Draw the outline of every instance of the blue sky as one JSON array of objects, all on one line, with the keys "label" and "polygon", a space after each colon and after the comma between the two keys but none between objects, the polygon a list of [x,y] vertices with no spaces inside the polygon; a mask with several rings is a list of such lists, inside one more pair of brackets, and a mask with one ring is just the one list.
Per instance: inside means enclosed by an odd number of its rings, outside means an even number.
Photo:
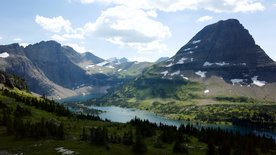
[{"label": "blue sky", "polygon": [[79,52],[90,51],[96,55],[106,59],[112,57],[125,57],[131,60],[146,61],[154,61],[160,57],[165,56],[172,56],[200,30],[205,26],[212,23],[230,18],[236,18],[246,27],[253,36],[257,44],[261,46],[272,59],[276,60],[276,46],[275,42],[276,30],[276,0],[171,0],[23,0],[2,0],[0,7],[0,44],[8,44],[17,42],[23,45],[31,44],[45,40],[55,40],[59,42],[63,45],[69,45]]}]

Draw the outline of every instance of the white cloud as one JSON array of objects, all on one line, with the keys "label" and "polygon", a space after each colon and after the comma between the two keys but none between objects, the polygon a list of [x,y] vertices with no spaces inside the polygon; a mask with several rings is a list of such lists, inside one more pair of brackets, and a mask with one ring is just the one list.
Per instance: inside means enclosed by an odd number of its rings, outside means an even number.
[{"label": "white cloud", "polygon": [[80,53],[82,53],[87,52],[86,48],[75,43],[66,43],[68,44],[64,44],[71,47],[76,51]]},{"label": "white cloud", "polygon": [[274,6],[275,7],[276,7],[276,3],[272,5]]},{"label": "white cloud", "polygon": [[98,2],[111,3],[111,0],[80,0],[81,3],[85,4],[89,4],[93,3]]},{"label": "white cloud", "polygon": [[160,1],[150,0],[81,0],[79,1],[84,4],[97,3],[95,2],[101,3],[123,5],[132,8],[147,10],[158,10],[168,12],[172,12],[190,9],[195,10],[199,9],[203,9],[208,10],[214,12],[231,12],[235,13],[240,12],[250,12],[263,11],[264,7],[262,3],[262,0],[189,0],[191,1],[185,0],[164,0]]},{"label": "white cloud", "polygon": [[53,32],[60,32],[64,30],[67,34],[68,33],[72,32],[71,22],[68,20],[66,20],[61,16],[50,18],[45,17],[37,15],[36,16],[35,22],[41,26],[42,26],[43,29]]},{"label": "white cloud", "polygon": [[0,40],[2,40],[4,38],[0,36]]},{"label": "white cloud", "polygon": [[72,33],[70,34],[63,34],[62,37],[69,39],[84,39],[84,37],[83,33]]},{"label": "white cloud", "polygon": [[212,3],[208,3],[204,4],[206,5],[205,9],[207,9],[207,10],[219,13],[222,12],[229,12],[236,13],[240,12],[244,13],[249,12],[254,13],[252,12],[263,11],[264,9],[264,7],[260,0],[220,0],[221,1],[219,4],[218,0],[212,0]]},{"label": "white cloud", "polygon": [[[163,40],[171,36],[170,28],[155,20],[154,19],[157,15],[155,11],[146,11],[139,9],[135,9],[124,6],[115,6],[117,7],[110,8],[102,12],[101,16],[97,18],[97,20],[93,23],[87,23],[84,27],[85,32],[92,34],[93,36],[102,38],[114,44],[131,47],[136,49],[140,52],[147,51],[147,52],[151,51],[160,52],[164,51],[168,49],[165,44],[162,43]],[[163,47],[162,49],[159,47]]]},{"label": "white cloud", "polygon": [[21,41],[23,40],[20,38],[14,38],[13,41],[18,41],[16,42]]},{"label": "white cloud", "polygon": [[69,39],[84,39],[84,32],[82,28],[72,28],[71,23],[69,20],[65,19],[61,16],[50,18],[45,17],[37,15],[35,20],[37,24],[39,24],[42,28],[51,32],[56,33],[50,37],[57,41],[61,41],[61,42],[65,41]]},{"label": "white cloud", "polygon": [[203,16],[197,19],[198,22],[203,22],[208,21],[213,19],[213,17],[209,16]]}]

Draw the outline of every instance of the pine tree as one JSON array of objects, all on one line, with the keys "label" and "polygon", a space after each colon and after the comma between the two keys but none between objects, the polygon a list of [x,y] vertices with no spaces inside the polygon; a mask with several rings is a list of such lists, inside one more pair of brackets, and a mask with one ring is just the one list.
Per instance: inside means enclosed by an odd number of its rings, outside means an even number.
[{"label": "pine tree", "polygon": [[132,151],[135,153],[139,154],[143,154],[147,152],[147,146],[144,141],[142,136],[141,135],[137,135],[136,138],[136,140],[134,144],[133,143]]},{"label": "pine tree", "polygon": [[64,139],[64,134],[65,136],[64,131],[64,124],[61,122],[58,128],[58,132],[57,130],[58,134],[57,132],[57,138],[61,140]]},{"label": "pine tree", "polygon": [[208,144],[208,149],[206,153],[206,155],[216,155],[215,146],[211,143]]},{"label": "pine tree", "polygon": [[83,128],[81,136],[80,136],[82,141],[86,141],[88,136],[87,136],[85,128]]}]

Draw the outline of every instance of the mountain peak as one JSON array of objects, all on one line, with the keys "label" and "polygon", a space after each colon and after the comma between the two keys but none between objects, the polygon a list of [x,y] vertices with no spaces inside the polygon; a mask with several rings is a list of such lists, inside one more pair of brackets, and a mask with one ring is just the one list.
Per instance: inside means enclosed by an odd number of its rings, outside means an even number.
[{"label": "mountain peak", "polygon": [[210,25],[208,25],[200,31],[170,59],[158,65],[162,68],[155,67],[155,70],[163,74],[164,72],[164,77],[171,74],[173,75],[182,73],[185,74],[189,71],[193,72],[192,76],[198,76],[199,73],[205,73],[199,75],[203,77],[209,77],[213,75],[221,77],[229,82],[232,79],[247,79],[248,83],[252,82],[251,78],[257,76],[261,79],[267,82],[276,82],[276,71],[275,73],[276,66],[274,61],[262,50],[260,46],[256,45],[253,38],[247,29],[236,19],[230,19],[226,20],[222,20]]},{"label": "mountain peak", "polygon": [[263,65],[263,63],[271,64],[273,62],[258,45],[256,45],[254,40],[247,29],[245,29],[243,25],[236,19],[230,19],[222,21],[223,20],[205,27],[199,32],[184,46],[178,51],[177,55],[183,57],[181,56],[193,57],[196,61],[200,66],[206,62],[210,62],[214,63],[219,62],[226,62],[234,64],[241,63],[246,63],[251,66]]}]

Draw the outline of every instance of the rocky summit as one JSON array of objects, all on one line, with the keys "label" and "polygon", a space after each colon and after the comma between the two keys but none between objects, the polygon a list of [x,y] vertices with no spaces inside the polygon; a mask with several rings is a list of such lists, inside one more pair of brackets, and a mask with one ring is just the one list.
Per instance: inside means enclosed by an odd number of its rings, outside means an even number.
[{"label": "rocky summit", "polygon": [[171,75],[178,75],[186,78],[198,76],[202,78],[206,77],[217,76],[222,77],[225,81],[230,83],[234,82],[238,82],[242,84],[250,84],[255,80],[262,81],[267,83],[276,82],[276,64],[264,51],[261,47],[257,45],[247,29],[245,29],[239,21],[235,19],[229,19],[224,21],[220,21],[214,24],[209,25],[205,27],[199,32],[170,59],[159,65],[151,70],[154,72],[158,71],[164,78],[172,78]]}]

